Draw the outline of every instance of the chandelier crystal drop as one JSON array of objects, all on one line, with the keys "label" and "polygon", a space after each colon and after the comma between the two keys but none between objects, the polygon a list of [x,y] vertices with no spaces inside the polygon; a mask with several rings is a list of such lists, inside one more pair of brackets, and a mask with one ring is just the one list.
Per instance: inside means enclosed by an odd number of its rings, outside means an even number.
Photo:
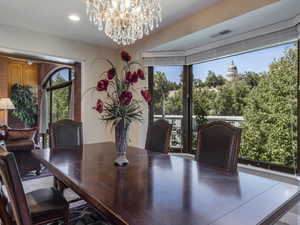
[{"label": "chandelier crystal drop", "polygon": [[158,27],[161,21],[161,13],[160,0],[86,0],[87,8],[87,13],[89,16],[90,21],[96,25],[100,31],[104,30],[105,34],[109,37],[115,42],[119,44],[126,45],[133,44],[137,39],[142,39],[144,35],[148,35],[155,27]]}]

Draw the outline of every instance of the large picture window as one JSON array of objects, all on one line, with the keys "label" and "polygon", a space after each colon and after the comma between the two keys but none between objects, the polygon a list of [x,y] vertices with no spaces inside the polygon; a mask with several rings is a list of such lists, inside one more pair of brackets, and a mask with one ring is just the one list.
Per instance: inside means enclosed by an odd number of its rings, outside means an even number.
[{"label": "large picture window", "polygon": [[[184,152],[195,153],[197,141],[197,133],[198,127],[212,121],[226,121],[235,126],[242,128],[242,136],[240,152],[240,162],[282,171],[293,172],[297,169],[297,139],[298,135],[297,122],[298,113],[297,108],[298,102],[297,98],[298,68],[298,47],[296,41],[275,46],[226,57],[188,66],[185,74],[181,75],[170,67],[163,67],[169,83],[174,83],[174,88],[168,92],[167,105],[171,106],[164,118],[172,117],[171,124],[180,124],[180,129],[191,130],[190,140],[191,144],[183,146],[183,142],[177,145],[186,148]],[[155,97],[156,74],[162,71],[161,67],[153,67],[153,92]],[[161,108],[162,102],[154,98],[154,118],[163,113],[155,108],[157,103]],[[182,88],[186,87],[191,98],[182,98]],[[183,112],[187,112],[190,107],[190,113],[185,115],[189,120],[183,120]],[[187,82],[190,80],[182,78],[188,75],[193,82]],[[191,121],[191,125],[187,123],[183,121]],[[188,105],[183,103],[188,100]]]}]

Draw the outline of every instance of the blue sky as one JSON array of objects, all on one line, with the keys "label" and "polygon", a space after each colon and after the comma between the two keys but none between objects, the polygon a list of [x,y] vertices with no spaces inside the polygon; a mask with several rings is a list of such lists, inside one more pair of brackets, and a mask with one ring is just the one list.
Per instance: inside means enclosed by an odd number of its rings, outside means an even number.
[{"label": "blue sky", "polygon": [[[294,43],[290,43],[282,45],[242,54],[228,57],[206,62],[194,65],[193,68],[194,78],[199,78],[204,82],[210,69],[218,75],[226,76],[226,74],[228,67],[233,60],[237,67],[239,74],[246,71],[263,72],[267,72],[269,66],[275,59],[280,57],[284,55],[285,50],[294,47]],[[159,71],[164,72],[169,80],[179,83],[180,81],[180,75],[182,72],[182,66],[168,66],[164,67],[158,66],[154,68],[154,72]]]}]

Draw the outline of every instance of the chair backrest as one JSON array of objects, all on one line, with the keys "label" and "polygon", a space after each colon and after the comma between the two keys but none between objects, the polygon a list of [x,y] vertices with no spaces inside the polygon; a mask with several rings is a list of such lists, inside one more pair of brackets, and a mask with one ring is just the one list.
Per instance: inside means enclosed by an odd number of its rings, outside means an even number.
[{"label": "chair backrest", "polygon": [[166,120],[161,119],[152,123],[148,128],[148,129],[145,148],[150,151],[155,152],[165,153],[167,154],[169,152],[170,144],[171,133],[172,129],[172,125],[167,122]]},{"label": "chair backrest", "polygon": [[223,169],[229,172],[236,172],[239,152],[240,146],[241,133],[241,129],[233,126],[228,123],[220,121],[216,121],[207,124],[200,127],[198,131],[198,138],[197,149],[196,160],[207,165]]},{"label": "chair backrest", "polygon": [[[27,203],[25,195],[21,181],[19,173],[13,153],[8,152],[1,149],[0,154],[0,172],[1,180],[6,188],[10,202],[12,211],[17,225],[32,225],[31,217],[29,209]],[[3,192],[1,196],[1,204],[7,202],[4,198]],[[2,211],[6,207],[2,207]],[[6,212],[1,212],[4,213]]]},{"label": "chair backrest", "polygon": [[50,124],[49,123],[50,141],[50,147],[53,148],[66,148],[66,149],[78,147],[82,145],[83,144],[82,131],[82,123],[71,120],[61,120],[54,123]]}]

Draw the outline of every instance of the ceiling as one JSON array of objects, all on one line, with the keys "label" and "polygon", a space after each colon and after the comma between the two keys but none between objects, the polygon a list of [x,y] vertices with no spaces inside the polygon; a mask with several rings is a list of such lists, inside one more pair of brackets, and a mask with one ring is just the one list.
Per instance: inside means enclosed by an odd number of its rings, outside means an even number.
[{"label": "ceiling", "polygon": [[[90,23],[86,14],[85,5],[85,0],[0,0],[0,24],[9,25],[26,29],[50,34],[69,39],[82,41],[103,46],[117,48],[118,46],[113,43],[103,32],[99,32],[96,27]],[[163,13],[163,21],[159,29],[160,29],[184,17],[206,8],[222,0],[161,0],[161,4]],[[68,20],[67,16],[72,13],[80,14],[81,20],[79,23],[75,23]]]},{"label": "ceiling", "polygon": [[[182,38],[166,43],[160,46],[154,48],[150,50],[155,52],[160,51],[187,51],[197,47],[204,46],[211,43],[225,39],[229,39],[234,36],[254,30],[258,28],[263,27],[293,18],[300,14],[300,0],[280,0],[280,1],[261,8],[224,22],[210,27],[186,36]],[[233,31],[230,34],[213,38],[210,37],[223,30],[229,30]]]}]

